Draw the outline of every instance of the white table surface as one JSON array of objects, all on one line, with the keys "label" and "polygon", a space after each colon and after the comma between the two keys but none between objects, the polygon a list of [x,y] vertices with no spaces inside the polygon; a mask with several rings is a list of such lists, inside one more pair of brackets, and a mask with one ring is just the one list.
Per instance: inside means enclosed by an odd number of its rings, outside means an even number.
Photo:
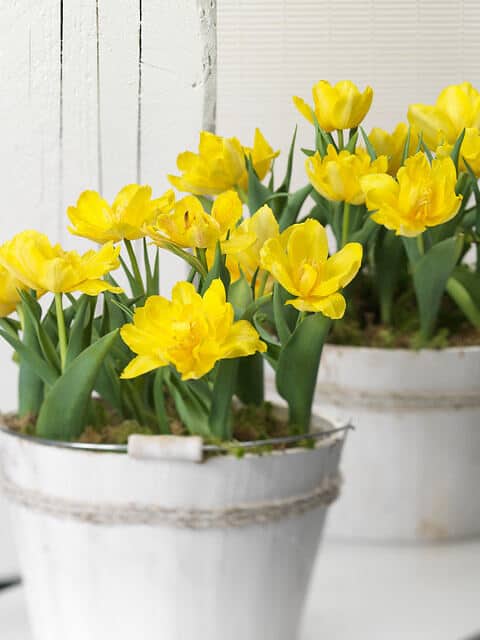
[{"label": "white table surface", "polygon": [[[301,640],[473,640],[480,637],[480,542],[430,547],[398,547],[358,546],[329,543],[324,544],[317,562]],[[0,591],[0,640],[32,640],[28,627],[22,587]],[[89,640],[110,640],[106,639],[84,639]]]}]

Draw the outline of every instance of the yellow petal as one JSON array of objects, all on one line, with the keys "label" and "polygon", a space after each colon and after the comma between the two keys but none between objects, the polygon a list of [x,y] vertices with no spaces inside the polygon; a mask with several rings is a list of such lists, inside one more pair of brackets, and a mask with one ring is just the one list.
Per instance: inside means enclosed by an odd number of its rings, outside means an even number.
[{"label": "yellow petal", "polygon": [[322,282],[313,290],[312,294],[318,296],[330,296],[349,284],[357,274],[360,268],[363,254],[363,249],[361,244],[353,242],[347,244],[339,251],[327,260],[323,274]]},{"label": "yellow petal", "polygon": [[293,102],[298,111],[311,123],[314,123],[313,113],[311,108],[301,97],[293,96]]},{"label": "yellow petal", "polygon": [[313,312],[320,312],[324,315],[334,320],[342,318],[345,312],[346,304],[344,297],[340,293],[336,293],[330,296],[318,298],[314,297],[306,298],[299,298],[287,301],[286,304],[291,305],[300,311]]},{"label": "yellow petal", "polygon": [[129,379],[134,378],[166,365],[168,362],[163,362],[153,357],[141,355],[134,358],[125,368],[121,375],[121,379]]}]

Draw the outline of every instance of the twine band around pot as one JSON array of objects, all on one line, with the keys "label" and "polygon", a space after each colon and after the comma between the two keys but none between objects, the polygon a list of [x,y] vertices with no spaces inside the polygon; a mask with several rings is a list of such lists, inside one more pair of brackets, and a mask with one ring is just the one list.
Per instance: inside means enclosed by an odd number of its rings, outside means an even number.
[{"label": "twine band around pot", "polygon": [[213,529],[234,528],[272,523],[282,519],[303,514],[313,509],[331,504],[339,496],[341,483],[340,475],[325,476],[318,486],[309,492],[287,498],[270,500],[262,502],[242,504],[226,508],[192,509],[165,507],[154,504],[140,504],[136,503],[116,504],[111,503],[95,504],[48,495],[36,490],[23,488],[4,476],[1,481],[2,488],[6,497],[20,506],[57,518],[74,520],[89,524],[108,525],[163,525],[185,529]]}]

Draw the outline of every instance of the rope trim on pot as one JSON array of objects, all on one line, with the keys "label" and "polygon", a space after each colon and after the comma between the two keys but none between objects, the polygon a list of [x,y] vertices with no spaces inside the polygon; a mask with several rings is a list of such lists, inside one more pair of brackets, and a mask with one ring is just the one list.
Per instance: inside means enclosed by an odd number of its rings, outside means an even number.
[{"label": "rope trim on pot", "polygon": [[325,477],[315,489],[307,493],[287,498],[248,504],[240,504],[232,507],[212,509],[180,509],[164,507],[158,505],[130,503],[122,504],[92,504],[48,495],[41,492],[21,487],[4,476],[1,480],[2,488],[6,497],[19,505],[57,518],[76,520],[84,523],[104,525],[165,525],[183,529],[213,529],[234,528],[272,523],[282,519],[303,514],[318,507],[330,505],[340,495],[341,477],[337,474]]}]

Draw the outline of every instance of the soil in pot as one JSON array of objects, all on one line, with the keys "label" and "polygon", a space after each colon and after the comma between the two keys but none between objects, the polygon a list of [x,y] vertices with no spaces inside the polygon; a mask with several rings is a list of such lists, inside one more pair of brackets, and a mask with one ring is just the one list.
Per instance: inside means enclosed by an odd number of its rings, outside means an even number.
[{"label": "soil in pot", "polygon": [[381,315],[369,276],[361,275],[349,286],[349,299],[346,313],[343,319],[335,322],[327,342],[336,345],[394,349],[411,349],[415,350],[420,348],[439,349],[451,347],[480,345],[480,330],[472,326],[451,299],[444,295],[439,315],[438,329],[433,337],[426,343],[420,341],[418,315],[414,291],[408,285],[409,281],[398,287],[392,307],[392,316],[389,323],[382,322]]}]

